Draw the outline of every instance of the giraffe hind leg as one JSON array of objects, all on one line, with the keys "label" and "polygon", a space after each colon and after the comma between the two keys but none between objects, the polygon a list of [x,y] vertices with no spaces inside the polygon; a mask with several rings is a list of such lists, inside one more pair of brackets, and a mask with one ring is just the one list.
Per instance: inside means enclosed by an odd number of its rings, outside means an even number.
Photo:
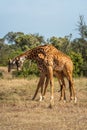
[{"label": "giraffe hind leg", "polygon": [[66,101],[66,97],[65,90],[66,88],[64,79],[62,80],[61,89],[61,95],[60,100],[64,101],[65,103]]},{"label": "giraffe hind leg", "polygon": [[75,91],[73,84],[73,82],[69,81],[69,85],[70,93],[70,100],[73,101],[73,99],[76,104],[77,100],[77,99]]},{"label": "giraffe hind leg", "polygon": [[71,74],[68,70],[68,76],[69,86],[70,94],[70,98],[71,102],[73,99],[76,104],[77,100],[77,99],[74,87],[72,76],[72,72]]},{"label": "giraffe hind leg", "polygon": [[56,75],[58,79],[60,87],[60,90],[57,92],[61,92],[60,100],[64,101],[65,103],[66,99],[65,90],[66,88],[65,83],[64,76],[63,72],[59,72],[57,73],[56,74]]}]

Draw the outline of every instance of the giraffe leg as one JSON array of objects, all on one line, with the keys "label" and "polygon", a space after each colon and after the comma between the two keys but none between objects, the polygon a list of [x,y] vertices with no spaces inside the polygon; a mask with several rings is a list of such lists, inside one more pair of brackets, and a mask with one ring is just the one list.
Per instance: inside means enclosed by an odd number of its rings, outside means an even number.
[{"label": "giraffe leg", "polygon": [[76,104],[77,100],[74,87],[73,82],[72,75],[73,74],[68,71],[68,75],[69,85],[70,95],[70,99],[71,101],[74,100]]},{"label": "giraffe leg", "polygon": [[60,84],[60,89],[57,91],[60,92],[62,91],[62,84],[60,79],[58,77],[59,86]]},{"label": "giraffe leg", "polygon": [[43,99],[44,99],[46,92],[49,82],[49,77],[46,75],[45,87],[44,88],[43,95]]},{"label": "giraffe leg", "polygon": [[33,100],[34,100],[38,92],[40,87],[41,87],[41,92],[40,101],[42,98],[43,88],[45,77],[45,75],[43,74],[41,74],[37,87],[34,95],[32,99]]},{"label": "giraffe leg", "polygon": [[50,91],[51,95],[50,100],[50,106],[48,107],[51,107],[51,109],[54,104],[54,87],[53,74],[53,70],[52,66],[49,66],[48,69],[50,82]]},{"label": "giraffe leg", "polygon": [[61,86],[60,84],[61,88],[61,95],[60,100],[63,100],[65,103],[66,99],[65,90],[66,88],[64,78],[61,78]]},{"label": "giraffe leg", "polygon": [[57,78],[60,86],[60,90],[57,92],[61,92],[60,100],[63,100],[65,103],[66,99],[65,90],[66,88],[64,79],[64,75],[63,72],[57,72],[56,75]]},{"label": "giraffe leg", "polygon": [[71,80],[69,80],[69,84],[70,94],[70,99],[71,101],[74,100],[76,104],[77,100],[74,87],[73,85],[73,81]]},{"label": "giraffe leg", "polygon": [[42,74],[41,85],[40,84],[41,90],[40,101],[42,101],[44,99],[43,94],[43,90],[45,78],[45,76],[46,75]]},{"label": "giraffe leg", "polygon": [[67,79],[69,83],[70,97],[71,102],[74,98],[75,104],[77,100],[74,87],[73,82],[73,75],[72,77],[73,69],[73,64],[71,63],[72,64],[68,64],[68,62],[67,62],[64,67],[63,72]]}]

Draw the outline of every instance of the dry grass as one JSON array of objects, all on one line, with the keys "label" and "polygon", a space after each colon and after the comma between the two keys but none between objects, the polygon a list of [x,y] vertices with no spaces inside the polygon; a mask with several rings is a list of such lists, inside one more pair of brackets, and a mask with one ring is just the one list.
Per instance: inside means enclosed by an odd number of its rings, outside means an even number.
[{"label": "dry grass", "polygon": [[33,79],[29,80],[25,79],[12,79],[12,77],[8,78],[7,77],[9,76],[5,76],[5,79],[1,79],[0,82],[0,130],[87,130],[87,78],[84,78],[74,79],[75,86],[77,94],[78,100],[77,104],[71,103],[69,101],[69,94],[68,87],[67,87],[66,91],[67,99],[67,103],[59,102],[60,93],[57,92],[59,88],[57,81],[55,79],[55,89],[54,96],[55,104],[53,108],[53,109],[48,108],[49,104],[50,97],[49,88],[46,95],[47,99],[45,99],[45,101],[40,102],[38,101],[39,97],[39,93],[35,101],[33,101],[31,100],[33,95],[36,88],[36,84],[38,83],[38,79]]}]

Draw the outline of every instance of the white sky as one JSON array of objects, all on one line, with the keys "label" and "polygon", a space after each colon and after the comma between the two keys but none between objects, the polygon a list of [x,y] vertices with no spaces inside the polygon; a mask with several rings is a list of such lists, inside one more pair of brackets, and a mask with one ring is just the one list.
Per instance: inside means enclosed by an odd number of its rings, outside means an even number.
[{"label": "white sky", "polygon": [[7,34],[7,33],[11,31],[16,32],[25,32],[23,33],[28,34],[32,33],[33,34],[38,33],[46,38],[49,38],[53,36],[62,37],[71,33],[72,33],[73,37],[78,37],[78,33],[75,29],[77,28],[77,23],[79,20],[79,16],[82,15],[84,16],[84,19],[87,25],[87,0],[0,0],[0,38]]}]

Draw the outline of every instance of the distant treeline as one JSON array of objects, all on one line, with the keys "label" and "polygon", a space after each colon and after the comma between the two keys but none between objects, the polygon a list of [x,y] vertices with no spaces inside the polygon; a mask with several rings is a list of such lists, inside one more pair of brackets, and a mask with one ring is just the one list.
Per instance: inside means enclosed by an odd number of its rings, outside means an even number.
[{"label": "distant treeline", "polygon": [[[80,16],[80,19],[78,23],[77,29],[79,33],[80,37],[72,40],[72,34],[68,35],[70,36],[60,37],[56,37],[54,36],[46,40],[45,40],[43,36],[41,36],[38,34],[25,34],[21,32],[9,32],[1,39],[0,40],[0,66],[6,66],[9,58],[12,58],[28,50],[40,45],[48,44],[52,44],[58,49],[70,56],[73,61],[74,65],[74,76],[87,76],[87,26],[84,21],[84,17],[82,16]],[[39,73],[37,68],[36,63],[30,61],[26,61],[23,67],[23,70],[19,72],[15,73],[18,75],[24,76],[25,77],[31,74],[33,74],[38,75]]]}]

